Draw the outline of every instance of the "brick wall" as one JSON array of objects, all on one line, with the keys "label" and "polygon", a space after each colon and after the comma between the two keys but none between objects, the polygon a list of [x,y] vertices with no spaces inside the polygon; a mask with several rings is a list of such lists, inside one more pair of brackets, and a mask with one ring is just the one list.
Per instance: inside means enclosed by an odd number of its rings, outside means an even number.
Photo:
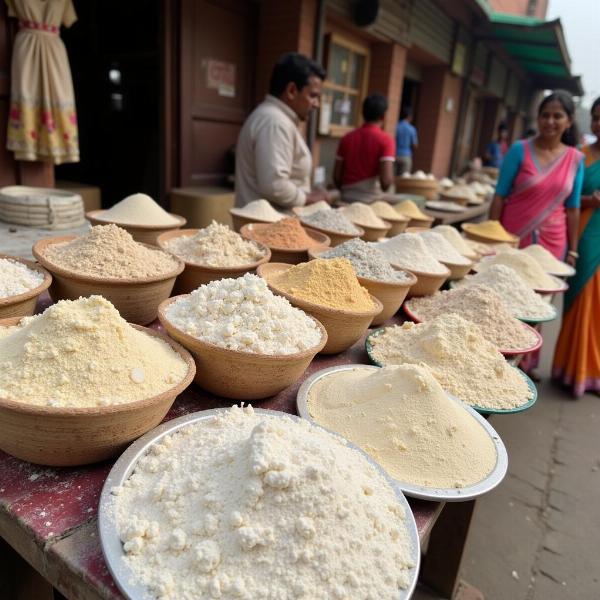
[{"label": "brick wall", "polygon": [[[413,170],[421,169],[427,172],[431,172],[438,177],[447,176],[450,170],[454,140],[461,98],[462,79],[451,74],[445,66],[435,66],[423,69],[423,80],[420,93],[420,101],[416,125],[419,137],[419,146],[415,152]],[[449,99],[452,104],[451,110],[446,110]]]},{"label": "brick wall", "polygon": [[[534,16],[540,18],[545,18],[548,6],[548,0],[535,0],[532,4],[530,0],[490,0],[489,3],[494,11],[524,16]],[[531,15],[529,15],[529,11],[530,3],[533,10]]]},{"label": "brick wall", "polygon": [[380,92],[388,98],[388,110],[384,123],[384,128],[389,134],[394,135],[401,103],[402,87],[406,63],[406,49],[398,44],[377,43],[371,46],[371,56],[368,93]]}]

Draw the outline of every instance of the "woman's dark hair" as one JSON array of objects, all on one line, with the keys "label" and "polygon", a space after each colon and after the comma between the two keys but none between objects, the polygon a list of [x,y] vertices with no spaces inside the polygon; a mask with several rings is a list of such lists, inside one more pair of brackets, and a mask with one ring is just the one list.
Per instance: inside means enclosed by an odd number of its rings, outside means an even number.
[{"label": "woman's dark hair", "polygon": [[366,122],[376,122],[383,118],[388,108],[388,103],[385,96],[375,93],[377,94],[372,94],[366,97],[363,103],[362,112],[363,117]]},{"label": "woman's dark hair", "polygon": [[538,117],[546,105],[551,102],[555,101],[561,104],[565,112],[572,121],[572,125],[564,132],[561,138],[562,143],[569,146],[576,146],[579,141],[579,134],[577,126],[575,122],[575,105],[571,96],[567,91],[559,90],[554,92],[543,98],[538,109]]},{"label": "woman's dark hair", "polygon": [[594,115],[593,114],[596,109],[596,108],[600,107],[600,97],[599,97],[595,99],[592,105],[590,110],[590,114]]},{"label": "woman's dark hair", "polygon": [[326,72],[321,65],[304,55],[295,52],[291,52],[281,56],[274,66],[270,80],[269,93],[274,96],[279,97],[284,91],[289,82],[294,82],[299,91],[307,85],[308,85],[309,77],[313,75],[323,80],[326,78]]}]

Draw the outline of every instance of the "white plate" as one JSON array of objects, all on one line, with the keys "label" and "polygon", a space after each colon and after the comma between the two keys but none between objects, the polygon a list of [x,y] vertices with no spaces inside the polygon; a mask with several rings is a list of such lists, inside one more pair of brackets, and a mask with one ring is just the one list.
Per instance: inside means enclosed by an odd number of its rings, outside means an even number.
[{"label": "white plate", "polygon": [[[475,484],[461,488],[433,488],[396,480],[399,487],[406,495],[417,498],[435,501],[466,501],[477,497],[490,491],[500,484],[507,472],[508,458],[506,449],[500,437],[491,425],[477,411],[450,394],[446,395],[466,410],[489,435],[496,449],[497,460],[495,466],[485,479]],[[308,404],[309,388],[320,379],[334,372],[364,368],[377,371],[379,367],[356,364],[326,368],[317,372],[304,381],[297,394],[297,410],[300,415],[314,424],[318,425],[309,413]]]},{"label": "white plate", "polygon": [[440,211],[449,212],[464,212],[468,208],[457,203],[449,201],[427,201],[425,205],[427,208]]},{"label": "white plate", "polygon": [[[121,592],[130,600],[150,600],[154,598],[144,586],[134,581],[134,573],[123,559],[124,553],[113,514],[114,500],[111,490],[123,484],[133,472],[138,461],[154,444],[167,435],[174,433],[181,428],[213,418],[218,413],[227,409],[212,409],[194,413],[168,421],[147,433],[127,448],[113,466],[104,484],[99,502],[98,523],[102,550],[109,570]],[[420,564],[420,543],[416,523],[411,509],[397,482],[366,453],[351,442],[347,442],[348,446],[357,450],[374,466],[392,487],[399,503],[403,508],[406,516],[404,522],[410,542],[414,566],[411,570],[409,586],[400,592],[397,600],[409,600],[415,590]],[[254,408],[254,412],[260,415],[267,415],[279,418],[286,416],[298,421],[297,416],[279,411]],[[324,428],[315,423],[316,427]],[[338,437],[340,435],[329,431]]]}]

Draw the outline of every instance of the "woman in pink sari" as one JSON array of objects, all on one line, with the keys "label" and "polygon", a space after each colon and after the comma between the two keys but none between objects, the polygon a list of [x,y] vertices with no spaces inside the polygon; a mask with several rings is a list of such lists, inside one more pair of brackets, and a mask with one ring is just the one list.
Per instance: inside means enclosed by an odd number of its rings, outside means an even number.
[{"label": "woman in pink sari", "polygon": [[[558,91],[546,96],[539,106],[537,123],[539,132],[537,136],[515,142],[504,157],[490,213],[490,219],[500,220],[506,229],[520,238],[520,248],[534,243],[542,245],[558,259],[563,260],[574,266],[577,257],[580,198],[584,172],[583,154],[575,148],[577,137],[574,121],[575,106],[570,96],[565,92]],[[539,379],[533,371],[538,365],[540,355],[536,352],[525,357],[520,367],[534,378]]]},{"label": "woman in pink sari", "polygon": [[574,265],[577,255],[580,196],[584,170],[583,155],[574,147],[577,140],[573,118],[575,109],[572,99],[567,93],[559,91],[551,94],[543,99],[538,110],[538,136],[514,143],[504,158],[499,176],[495,197],[490,212],[490,218],[499,220],[506,229],[520,238],[520,248],[535,243],[541,244],[557,258]]}]

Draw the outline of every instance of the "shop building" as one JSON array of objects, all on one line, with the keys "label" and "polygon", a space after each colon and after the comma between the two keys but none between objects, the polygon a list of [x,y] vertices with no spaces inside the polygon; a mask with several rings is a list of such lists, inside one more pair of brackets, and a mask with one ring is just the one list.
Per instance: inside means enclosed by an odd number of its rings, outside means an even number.
[{"label": "shop building", "polygon": [[[106,207],[131,192],[144,191],[165,202],[172,188],[192,186],[224,186],[232,178],[235,141],[245,118],[266,92],[272,64],[282,53],[293,50],[317,57],[328,69],[321,109],[305,129],[319,177],[329,184],[339,137],[361,123],[360,110],[363,97],[375,91],[385,94],[390,102],[384,129],[393,134],[402,106],[412,106],[420,140],[413,166],[440,177],[461,171],[471,158],[481,153],[501,119],[507,121],[512,139],[519,138],[530,123],[532,105],[540,90],[559,87],[581,95],[581,81],[571,76],[569,59],[560,22],[543,22],[547,2],[540,0],[455,0],[449,3],[433,0],[254,0],[158,0],[144,1],[91,0],[75,3],[80,21],[63,35],[71,63],[78,107],[82,163],[55,168],[39,163],[16,163],[5,149],[1,148],[0,184],[53,185],[55,177],[101,186]],[[5,3],[0,3],[0,125],[4,141],[9,98],[10,48],[17,25],[7,19]],[[513,11],[515,15],[499,14],[493,10]],[[130,26],[135,19],[135,35]]]}]

